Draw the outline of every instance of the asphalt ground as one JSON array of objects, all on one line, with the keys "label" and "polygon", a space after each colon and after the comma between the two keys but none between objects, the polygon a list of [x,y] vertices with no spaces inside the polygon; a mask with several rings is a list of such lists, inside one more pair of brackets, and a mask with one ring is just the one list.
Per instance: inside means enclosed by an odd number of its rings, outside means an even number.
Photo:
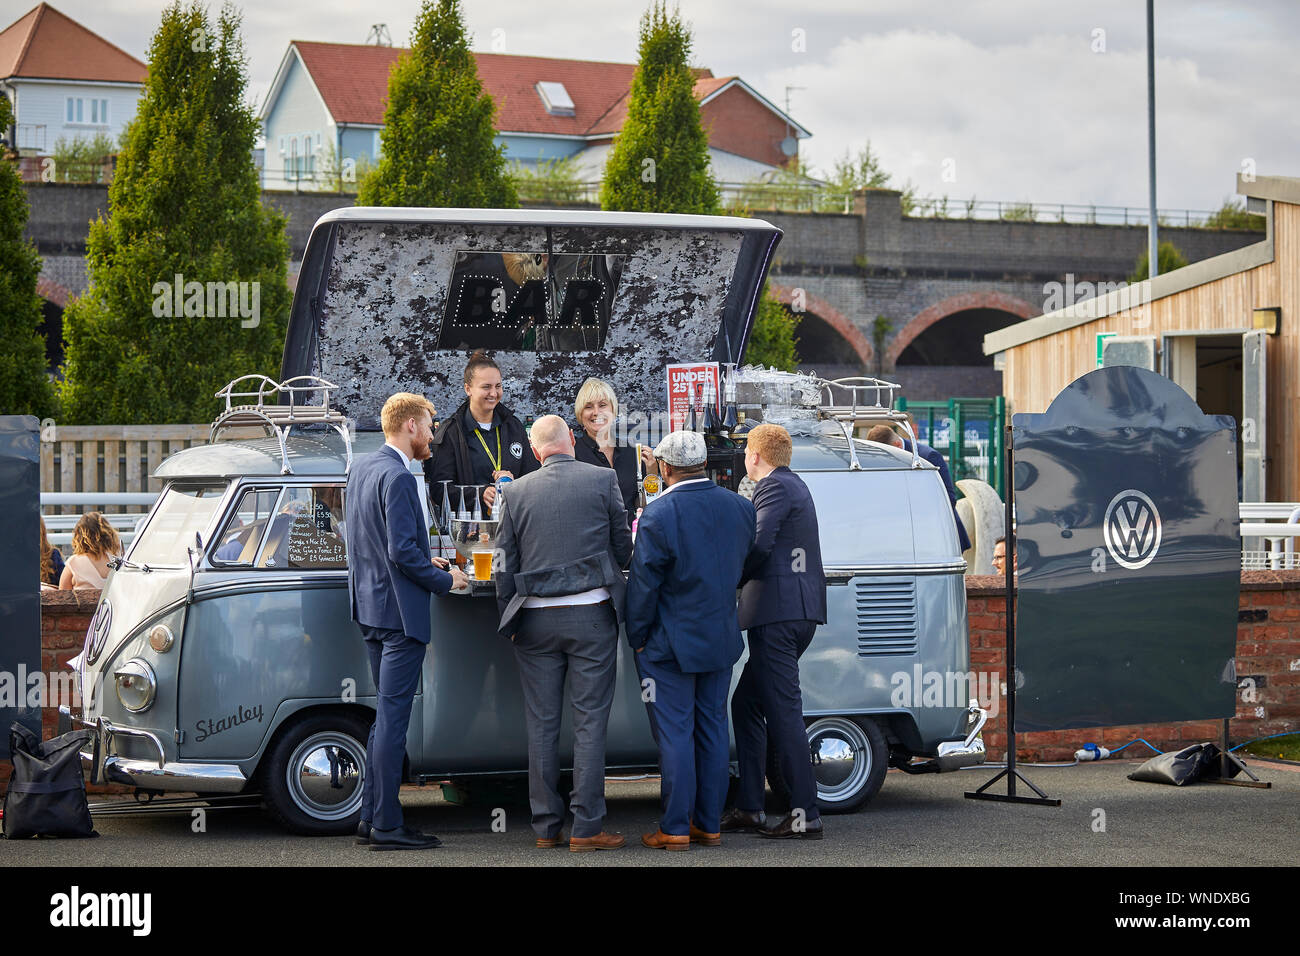
[{"label": "asphalt ground", "polygon": [[[641,847],[638,835],[656,829],[659,780],[608,780],[606,829],[623,833],[629,844],[621,850],[580,854],[535,848],[526,806],[454,806],[443,800],[439,787],[404,788],[402,798],[407,824],[440,836],[445,846],[436,850],[376,853],[354,845],[352,836],[308,838],[287,834],[259,809],[208,809],[200,833],[190,812],[96,817],[100,839],[0,841],[0,866],[85,867],[340,867],[871,866],[1232,867],[1295,866],[1300,859],[1300,767],[1250,760],[1250,766],[1271,790],[1204,783],[1181,788],[1128,781],[1125,776],[1142,761],[1108,761],[1067,768],[1023,767],[1024,774],[1063,806],[1049,807],[975,801],[962,797],[994,776],[993,768],[916,777],[891,770],[879,795],[860,813],[825,817],[825,838],[820,841],[770,841],[751,834],[725,834],[722,846],[673,853]],[[1006,793],[1005,778],[991,789]]]}]

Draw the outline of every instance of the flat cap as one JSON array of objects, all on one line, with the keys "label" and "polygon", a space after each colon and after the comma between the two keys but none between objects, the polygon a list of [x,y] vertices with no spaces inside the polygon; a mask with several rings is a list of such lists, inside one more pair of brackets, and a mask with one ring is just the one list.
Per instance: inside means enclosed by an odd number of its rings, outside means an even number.
[{"label": "flat cap", "polygon": [[687,430],[673,431],[662,439],[654,451],[655,458],[659,459],[674,467],[692,467],[702,465],[707,461],[707,448],[703,436],[699,433]]}]

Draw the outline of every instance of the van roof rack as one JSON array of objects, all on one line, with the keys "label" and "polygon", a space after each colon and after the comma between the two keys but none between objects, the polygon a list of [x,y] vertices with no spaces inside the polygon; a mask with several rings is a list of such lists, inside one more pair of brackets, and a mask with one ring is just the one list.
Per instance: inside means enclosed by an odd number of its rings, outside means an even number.
[{"label": "van roof rack", "polygon": [[[330,406],[331,392],[340,387],[318,377],[306,375],[297,376],[278,383],[263,374],[249,374],[233,380],[216,393],[214,397],[225,398],[225,407],[210,427],[209,443],[216,443],[224,429],[243,426],[262,426],[277,438],[281,456],[281,475],[293,474],[285,442],[293,425],[320,424],[332,427],[343,440],[346,458],[345,473],[349,472],[352,461],[352,447],[348,420],[342,412]],[[299,399],[299,393],[322,392],[323,400],[320,405],[308,404]],[[253,382],[241,391],[235,389],[245,382]],[[287,405],[278,401],[283,394],[288,396]],[[236,399],[256,400],[240,404],[235,403]]]},{"label": "van roof rack", "polygon": [[[900,385],[872,377],[856,376],[830,380],[817,378],[821,391],[820,415],[838,422],[848,442],[851,470],[861,470],[852,438],[853,429],[858,423],[884,421],[901,424],[911,440],[912,468],[922,467],[918,451],[918,444],[907,413],[894,408],[895,400],[901,389]],[[847,393],[848,404],[836,403],[836,389]]]}]

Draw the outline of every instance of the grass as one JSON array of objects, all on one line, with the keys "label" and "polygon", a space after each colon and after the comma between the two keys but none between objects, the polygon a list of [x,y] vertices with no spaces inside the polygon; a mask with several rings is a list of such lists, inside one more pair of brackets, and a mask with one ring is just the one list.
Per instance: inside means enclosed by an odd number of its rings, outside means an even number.
[{"label": "grass", "polygon": [[1300,761],[1300,732],[1267,740],[1255,741],[1242,749],[1248,753],[1258,757],[1269,758],[1277,758],[1294,761]]}]

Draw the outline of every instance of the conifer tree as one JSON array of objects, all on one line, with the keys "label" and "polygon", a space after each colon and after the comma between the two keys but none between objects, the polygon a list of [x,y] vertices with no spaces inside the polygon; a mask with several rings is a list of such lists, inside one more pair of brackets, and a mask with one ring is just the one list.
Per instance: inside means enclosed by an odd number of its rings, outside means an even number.
[{"label": "conifer tree", "polygon": [[[0,157],[0,414],[35,415],[42,418],[52,415],[55,407],[54,392],[46,373],[45,342],[40,330],[42,312],[36,286],[41,268],[41,260],[32,243],[22,235],[29,215],[27,199],[15,164]],[[13,120],[9,98],[0,93],[0,131],[9,129]]]},{"label": "conifer tree", "polygon": [[631,86],[627,117],[620,133],[616,136],[606,164],[600,197],[602,209],[692,214],[717,214],[719,207],[719,192],[711,174],[707,137],[700,120],[699,104],[694,94],[695,77],[688,63],[691,46],[690,31],[675,11],[670,15],[660,0],[656,0],[640,21],[639,61]]},{"label": "conifer tree", "polygon": [[109,217],[91,222],[87,246],[88,291],[65,310],[66,366],[62,396],[65,417],[77,423],[177,423],[210,421],[219,407],[213,394],[228,381],[251,372],[278,378],[290,297],[286,282],[288,247],[283,214],[263,206],[252,151],[259,124],[253,106],[244,99],[248,75],[236,9],[228,2],[213,25],[203,5],[167,6],[150,46],[148,74],[135,118],[127,128],[109,195]]},{"label": "conifer tree", "polygon": [[358,194],[358,206],[518,207],[517,191],[508,175],[503,146],[495,144],[495,104],[478,79],[476,62],[469,46],[458,0],[425,0],[415,23],[410,50],[394,64],[389,80],[389,92],[381,138],[381,156],[374,171],[364,179]]}]

